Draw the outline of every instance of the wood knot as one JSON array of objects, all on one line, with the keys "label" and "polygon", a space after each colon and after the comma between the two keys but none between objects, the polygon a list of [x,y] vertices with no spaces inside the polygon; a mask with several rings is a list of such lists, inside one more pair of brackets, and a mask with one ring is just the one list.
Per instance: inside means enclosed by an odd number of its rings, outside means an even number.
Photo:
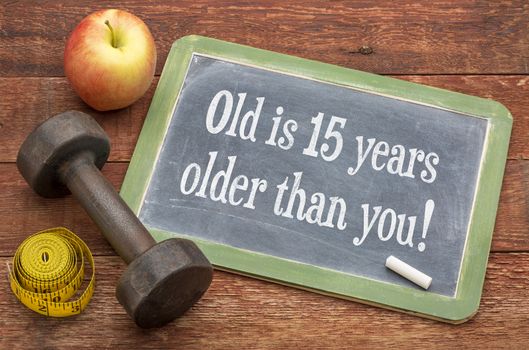
[{"label": "wood knot", "polygon": [[373,48],[367,45],[364,45],[358,48],[359,49],[347,51],[348,54],[356,54],[369,55],[373,53],[375,53],[374,52]]},{"label": "wood knot", "polygon": [[359,53],[363,55],[369,55],[373,53],[373,49],[369,46],[365,45],[363,46],[361,46],[358,50]]}]

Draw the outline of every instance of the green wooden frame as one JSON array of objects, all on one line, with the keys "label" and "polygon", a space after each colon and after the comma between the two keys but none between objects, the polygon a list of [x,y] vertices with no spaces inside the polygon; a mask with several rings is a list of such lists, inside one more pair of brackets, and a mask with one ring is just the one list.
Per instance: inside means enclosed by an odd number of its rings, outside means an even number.
[{"label": "green wooden frame", "polygon": [[369,279],[202,240],[176,233],[147,227],[157,241],[172,237],[179,236],[193,239],[216,267],[227,270],[342,298],[350,299],[453,323],[465,322],[475,314],[479,306],[490,247],[512,125],[512,118],[508,110],[498,102],[336,66],[277,53],[193,35],[184,37],[174,43],[169,54],[121,190],[121,195],[135,213],[139,213],[184,80],[193,53],[205,55],[239,63],[348,87],[354,89],[387,96],[487,119],[488,126],[482,158],[456,295],[451,297]]}]

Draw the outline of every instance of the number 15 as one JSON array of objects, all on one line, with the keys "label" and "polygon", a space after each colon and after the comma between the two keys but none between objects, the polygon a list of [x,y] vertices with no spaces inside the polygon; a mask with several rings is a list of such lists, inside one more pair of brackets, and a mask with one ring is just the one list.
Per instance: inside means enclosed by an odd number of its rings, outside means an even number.
[{"label": "number 15", "polygon": [[[333,130],[337,123],[340,129],[344,129],[346,121],[346,119],[340,117],[332,116],[324,136],[325,140],[335,139],[336,144],[334,149],[331,153],[329,143],[322,143],[320,150],[321,156],[324,160],[329,162],[335,160],[341,152],[343,145],[343,137],[339,130]],[[320,112],[317,116],[312,118],[311,122],[314,126],[314,128],[310,142],[307,148],[303,149],[303,154],[314,157],[318,156],[316,148],[324,116],[324,113]]]}]

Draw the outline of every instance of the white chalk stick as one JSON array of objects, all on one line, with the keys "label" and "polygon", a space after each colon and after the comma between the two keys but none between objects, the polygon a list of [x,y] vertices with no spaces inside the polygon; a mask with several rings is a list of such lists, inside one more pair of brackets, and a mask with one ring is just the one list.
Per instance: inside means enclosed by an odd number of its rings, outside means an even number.
[{"label": "white chalk stick", "polygon": [[431,277],[418,270],[397,258],[393,256],[389,256],[386,260],[385,266],[393,271],[425,289],[429,288],[432,281]]}]

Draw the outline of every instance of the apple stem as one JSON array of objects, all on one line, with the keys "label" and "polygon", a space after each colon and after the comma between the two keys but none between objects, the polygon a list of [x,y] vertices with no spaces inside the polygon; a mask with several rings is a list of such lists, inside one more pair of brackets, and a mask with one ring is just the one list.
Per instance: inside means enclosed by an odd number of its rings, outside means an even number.
[{"label": "apple stem", "polygon": [[117,48],[117,45],[116,45],[114,32],[112,26],[110,24],[109,20],[106,20],[105,23],[108,27],[110,30],[112,36],[112,40],[111,45],[115,48]]}]

